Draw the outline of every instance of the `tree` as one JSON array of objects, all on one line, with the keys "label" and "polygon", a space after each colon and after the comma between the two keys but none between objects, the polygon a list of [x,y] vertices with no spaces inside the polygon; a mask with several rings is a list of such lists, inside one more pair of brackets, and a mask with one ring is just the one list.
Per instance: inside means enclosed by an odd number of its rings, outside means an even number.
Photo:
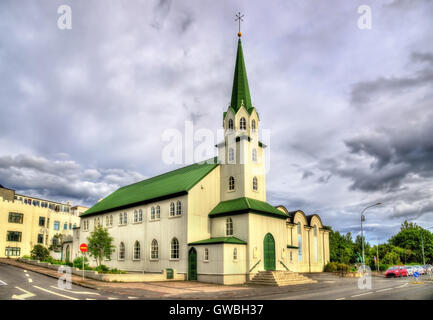
[{"label": "tree", "polygon": [[107,229],[106,229],[101,226],[97,226],[87,239],[88,243],[88,251],[90,255],[96,259],[98,267],[100,266],[103,258],[109,259],[114,250],[114,246],[112,245],[113,239],[109,234]]},{"label": "tree", "polygon": [[45,247],[42,245],[39,244],[35,245],[31,251],[31,258],[35,260],[38,260],[43,261],[47,259],[49,255],[49,250]]}]

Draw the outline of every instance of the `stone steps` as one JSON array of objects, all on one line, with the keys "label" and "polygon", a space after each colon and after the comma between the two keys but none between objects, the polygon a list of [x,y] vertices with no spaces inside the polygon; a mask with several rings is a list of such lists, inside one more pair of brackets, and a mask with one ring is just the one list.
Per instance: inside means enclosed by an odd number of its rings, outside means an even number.
[{"label": "stone steps", "polygon": [[311,279],[298,273],[290,271],[260,271],[254,276],[255,277],[248,282],[251,284],[261,285],[278,286],[283,286],[301,284],[312,283],[316,283],[317,281]]}]

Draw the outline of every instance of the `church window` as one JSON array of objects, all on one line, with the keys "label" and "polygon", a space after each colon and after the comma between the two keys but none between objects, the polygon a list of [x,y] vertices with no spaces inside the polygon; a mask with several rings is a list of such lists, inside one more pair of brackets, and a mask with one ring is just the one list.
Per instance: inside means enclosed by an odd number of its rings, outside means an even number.
[{"label": "church window", "polygon": [[298,241],[298,261],[301,262],[302,262],[302,237],[301,228],[301,224],[299,221],[297,225]]},{"label": "church window", "polygon": [[138,221],[138,211],[136,210],[134,210],[134,222],[137,223]]},{"label": "church window", "polygon": [[253,162],[257,162],[257,150],[254,148],[252,151],[252,160]]},{"label": "church window", "polygon": [[253,180],[253,190],[256,191],[258,190],[258,182],[257,177],[254,177]]},{"label": "church window", "polygon": [[179,259],[179,243],[177,239],[178,238],[173,238],[171,242],[171,259]]},{"label": "church window", "polygon": [[233,260],[237,260],[238,259],[237,248],[234,248],[233,253]]},{"label": "church window", "polygon": [[243,116],[240,120],[240,130],[246,130],[246,120]]},{"label": "church window", "polygon": [[114,216],[110,215],[110,226],[114,225],[113,224],[113,217]]},{"label": "church window", "polygon": [[125,212],[123,218],[123,224],[125,224],[126,226],[127,222],[127,212]]},{"label": "church window", "polygon": [[158,204],[156,207],[156,219],[160,219],[160,207]]},{"label": "church window", "polygon": [[233,148],[229,148],[229,162],[233,162],[234,160],[234,150]]},{"label": "church window", "polygon": [[140,260],[141,258],[141,251],[140,244],[137,240],[134,245],[134,260]]},{"label": "church window", "polygon": [[228,125],[229,130],[233,130],[233,121],[234,120],[230,119],[229,118]]},{"label": "church window", "polygon": [[138,221],[141,222],[143,221],[143,213],[142,209],[139,209]]},{"label": "church window", "polygon": [[255,131],[256,129],[256,122],[254,118],[251,123],[252,131]]},{"label": "church window", "polygon": [[177,201],[176,211],[176,215],[181,215],[182,213],[182,206],[181,201]]},{"label": "church window", "polygon": [[109,224],[109,216],[106,216],[106,225],[108,228]]},{"label": "church window", "polygon": [[151,259],[157,259],[159,258],[158,243],[156,239],[153,239],[152,243],[151,244]]},{"label": "church window", "polygon": [[152,205],[151,210],[151,220],[154,220],[155,218],[155,209]]},{"label": "church window", "polygon": [[171,202],[170,205],[170,216],[174,216],[175,214],[175,206],[174,202]]},{"label": "church window", "polygon": [[208,248],[205,248],[204,251],[204,261],[209,261],[209,252]]},{"label": "church window", "polygon": [[125,246],[123,242],[121,242],[119,246],[119,260],[124,260],[125,258]]},{"label": "church window", "polygon": [[119,216],[119,225],[122,225],[123,223],[123,213],[120,213]]},{"label": "church window", "polygon": [[233,222],[231,218],[228,218],[226,221],[226,235],[228,236],[232,236],[233,234]]},{"label": "church window", "polygon": [[229,179],[229,190],[234,190],[235,188],[235,182],[234,177],[231,176]]}]

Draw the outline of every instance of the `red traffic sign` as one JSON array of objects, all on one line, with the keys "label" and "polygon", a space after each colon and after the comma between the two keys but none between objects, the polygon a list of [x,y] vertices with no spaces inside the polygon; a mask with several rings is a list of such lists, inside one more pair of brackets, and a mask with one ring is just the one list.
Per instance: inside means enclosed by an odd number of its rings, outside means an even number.
[{"label": "red traffic sign", "polygon": [[88,248],[87,244],[83,243],[80,245],[80,251],[83,252],[87,252]]}]

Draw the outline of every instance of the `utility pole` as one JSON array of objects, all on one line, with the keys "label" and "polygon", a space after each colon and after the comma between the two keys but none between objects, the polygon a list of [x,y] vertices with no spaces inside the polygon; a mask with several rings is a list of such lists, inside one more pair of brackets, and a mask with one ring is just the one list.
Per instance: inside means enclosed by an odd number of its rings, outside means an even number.
[{"label": "utility pole", "polygon": [[363,223],[365,220],[364,212],[369,208],[380,205],[382,204],[379,201],[378,203],[371,205],[363,209],[363,210],[361,213],[361,235],[362,253],[362,260],[363,272],[365,272],[365,261],[364,248],[364,244],[363,227]]}]

